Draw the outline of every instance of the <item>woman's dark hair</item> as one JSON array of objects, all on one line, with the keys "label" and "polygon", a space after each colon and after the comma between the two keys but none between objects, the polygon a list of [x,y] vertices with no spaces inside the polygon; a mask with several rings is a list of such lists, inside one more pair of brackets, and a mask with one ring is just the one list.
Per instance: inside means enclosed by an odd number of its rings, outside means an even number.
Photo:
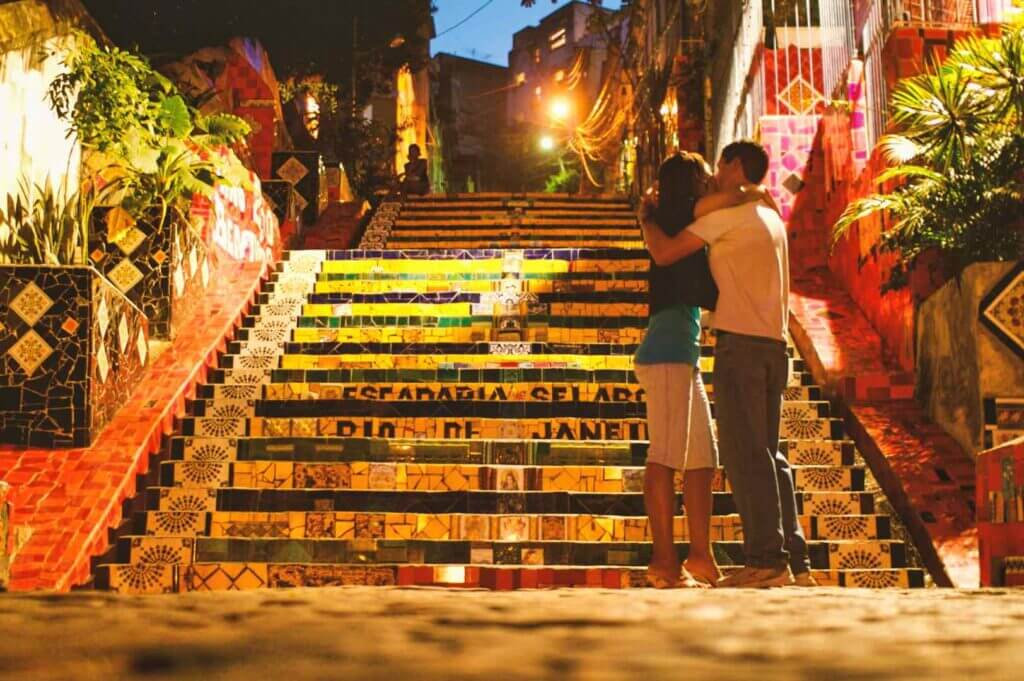
[{"label": "woman's dark hair", "polygon": [[706,165],[702,157],[698,154],[687,152],[679,152],[666,159],[660,166],[658,175],[659,189],[658,203],[654,215],[655,221],[667,235],[674,236],[694,221],[694,209],[708,175]]},{"label": "woman's dark hair", "polygon": [[[654,217],[659,227],[669,236],[674,236],[693,222],[695,205],[701,194],[706,182],[710,176],[703,158],[698,153],[680,152],[665,160],[659,168],[659,197]],[[666,267],[657,266],[652,259],[649,274],[649,312],[654,314],[669,306],[681,304],[713,310],[717,302],[718,291],[711,273],[706,250],[701,250]]]},{"label": "woman's dark hair", "polygon": [[414,151],[415,151],[420,154],[421,150],[418,144],[413,143],[409,145],[408,149],[408,153],[410,154]]}]

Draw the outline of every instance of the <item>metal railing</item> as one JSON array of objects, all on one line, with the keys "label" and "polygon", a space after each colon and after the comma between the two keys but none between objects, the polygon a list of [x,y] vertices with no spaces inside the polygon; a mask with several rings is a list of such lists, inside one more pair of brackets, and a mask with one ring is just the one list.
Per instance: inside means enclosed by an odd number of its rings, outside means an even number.
[{"label": "metal railing", "polygon": [[977,21],[981,24],[994,24],[1002,22],[1006,19],[1012,4],[1012,0],[976,0],[977,6]]},{"label": "metal railing", "polygon": [[868,11],[864,25],[861,31],[861,44],[864,56],[864,109],[868,149],[873,148],[884,132],[887,119],[888,96],[883,63],[883,50],[891,28],[887,22],[883,2],[888,0],[875,0]]},{"label": "metal railing", "polygon": [[902,24],[949,27],[975,25],[977,15],[976,0],[885,0],[885,10],[887,23],[891,26]]},{"label": "metal railing", "polygon": [[711,34],[719,36],[711,62],[711,78],[714,88],[712,99],[713,159],[717,158],[722,148],[732,140],[752,136],[764,111],[765,92],[763,71],[760,67],[763,47],[763,13],[762,0],[733,0],[713,4],[709,19],[714,24],[709,27]]},{"label": "metal railing", "polygon": [[852,60],[857,54],[857,42],[855,36],[853,6],[850,0],[820,0],[821,48],[822,54],[823,94],[828,98],[841,98],[844,94],[848,71]]},{"label": "metal railing", "polygon": [[[889,95],[884,73],[883,50],[892,31],[900,26],[964,28],[982,23],[997,23],[1006,19],[1012,0],[717,0],[708,30],[717,37],[711,63],[713,91],[711,111],[715,156],[729,140],[755,134],[760,119],[765,113],[792,110],[767,99],[770,95],[782,97],[790,83],[800,80],[825,99],[843,97],[851,59],[860,56],[864,61],[864,103],[869,144],[873,145],[885,131]],[[771,52],[773,58],[766,62],[766,52]],[[774,63],[774,69],[765,68],[766,63]]]}]

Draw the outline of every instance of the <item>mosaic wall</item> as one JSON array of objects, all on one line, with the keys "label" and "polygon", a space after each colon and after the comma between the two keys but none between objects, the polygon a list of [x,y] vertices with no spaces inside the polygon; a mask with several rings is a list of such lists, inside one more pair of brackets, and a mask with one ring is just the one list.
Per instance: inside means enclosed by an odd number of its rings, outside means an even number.
[{"label": "mosaic wall", "polygon": [[4,266],[0,269],[7,283],[0,291],[0,404],[0,439],[6,443],[39,447],[88,446],[134,389],[148,360],[148,329],[144,314],[91,267]]},{"label": "mosaic wall", "polygon": [[948,282],[919,306],[917,316],[917,393],[932,418],[954,437],[965,451],[977,453],[987,446],[1002,444],[1015,431],[1021,414],[1012,407],[1013,400],[1024,396],[1024,348],[1021,344],[1020,302],[1022,294],[1021,264],[1008,263],[977,263],[965,269],[958,279]]},{"label": "mosaic wall", "polygon": [[90,260],[119,289],[148,316],[152,336],[159,338],[173,338],[209,284],[211,265],[208,249],[195,230],[169,217],[163,230],[156,227],[156,215],[150,221],[139,221],[117,242],[110,242],[107,221],[110,209],[98,209],[94,215],[93,228],[90,233]]},{"label": "mosaic wall", "polygon": [[277,144],[277,130],[284,120],[280,104],[276,79],[267,53],[260,43],[248,38],[235,38],[228,44],[233,52],[219,81],[222,88],[230,92],[234,106],[231,112],[245,119],[253,129],[247,140],[247,147],[251,156],[252,166],[261,177],[271,177],[271,156]]},{"label": "mosaic wall", "polygon": [[298,245],[298,238],[306,227],[303,223],[301,214],[298,209],[294,194],[294,184],[285,180],[262,180],[261,185],[264,202],[273,212],[280,227],[280,236],[285,247]]},{"label": "mosaic wall", "polygon": [[985,424],[984,443],[985,448],[999,447],[1005,445],[1013,440],[1024,437],[1024,396],[1013,398],[989,398],[984,401]]},{"label": "mosaic wall", "polygon": [[807,116],[821,113],[824,103],[822,61],[822,54],[819,48],[801,48],[794,45],[790,45],[783,49],[764,50],[764,62],[763,67],[765,90],[765,112],[769,115],[788,115]]},{"label": "mosaic wall", "polygon": [[292,183],[295,189],[294,199],[305,225],[313,225],[322,211],[326,208],[328,189],[326,171],[321,155],[317,152],[292,150],[273,152],[271,177],[285,180]]},{"label": "mosaic wall", "polygon": [[243,188],[218,185],[211,199],[195,194],[189,213],[190,220],[207,244],[230,259],[246,261],[266,261],[278,259],[282,251],[281,228],[273,207],[264,198],[261,181],[255,175],[250,173],[251,191]]},{"label": "mosaic wall", "polygon": [[980,317],[983,324],[1002,341],[1005,346],[1024,361],[1024,262],[1020,262],[1001,279],[999,280],[981,303]]},{"label": "mosaic wall", "polygon": [[[981,586],[1020,585],[1024,580],[1024,503],[1024,444],[1018,443],[996,447],[980,454],[977,461],[977,517],[981,566]],[[1019,414],[1020,401],[1013,408]]]}]

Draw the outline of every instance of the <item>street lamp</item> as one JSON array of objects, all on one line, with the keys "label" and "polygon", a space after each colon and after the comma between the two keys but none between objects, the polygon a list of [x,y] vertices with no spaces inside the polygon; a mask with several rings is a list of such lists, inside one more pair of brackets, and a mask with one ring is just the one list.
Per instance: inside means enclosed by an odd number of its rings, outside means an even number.
[{"label": "street lamp", "polygon": [[571,108],[568,100],[563,97],[559,97],[552,102],[550,109],[551,117],[557,120],[564,120],[569,116]]},{"label": "street lamp", "polygon": [[555,146],[555,141],[551,135],[544,135],[540,138],[539,143],[540,149],[545,152],[553,150]]}]

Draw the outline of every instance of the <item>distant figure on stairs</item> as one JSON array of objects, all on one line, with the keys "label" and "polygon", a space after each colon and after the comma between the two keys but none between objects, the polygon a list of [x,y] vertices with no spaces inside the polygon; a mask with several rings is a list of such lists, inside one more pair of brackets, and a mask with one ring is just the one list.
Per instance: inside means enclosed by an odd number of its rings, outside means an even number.
[{"label": "distant figure on stairs", "polygon": [[405,171],[401,176],[401,190],[403,194],[425,195],[430,193],[430,184],[428,175],[426,159],[421,157],[421,152],[418,144],[410,144],[408,151],[409,160],[404,166]]}]

